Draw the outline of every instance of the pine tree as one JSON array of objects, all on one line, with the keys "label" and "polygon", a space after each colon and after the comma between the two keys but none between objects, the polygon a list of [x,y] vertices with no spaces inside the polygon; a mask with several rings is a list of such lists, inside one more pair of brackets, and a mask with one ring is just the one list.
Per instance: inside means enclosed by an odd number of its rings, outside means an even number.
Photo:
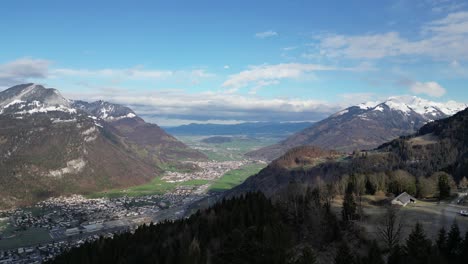
[{"label": "pine tree", "polygon": [[447,233],[444,227],[442,227],[439,231],[438,236],[436,242],[437,247],[439,251],[440,252],[445,255],[446,254],[447,244]]},{"label": "pine tree", "polygon": [[387,264],[400,264],[404,263],[404,252],[400,245],[397,244],[391,249],[390,254],[387,261]]},{"label": "pine tree", "polygon": [[293,263],[295,264],[315,264],[317,261],[316,256],[313,250],[309,247],[305,247],[302,252],[302,254],[296,262]]},{"label": "pine tree", "polygon": [[457,258],[460,252],[460,249],[462,240],[460,236],[460,231],[457,223],[455,221],[452,225],[447,238],[447,257],[450,262],[454,262]]},{"label": "pine tree", "polygon": [[339,248],[336,256],[334,262],[336,264],[355,264],[354,257],[351,253],[348,245],[344,242],[343,242]]},{"label": "pine tree", "polygon": [[431,241],[427,238],[422,226],[420,223],[416,223],[416,224],[413,230],[410,234],[406,242],[406,252],[408,263],[421,264],[428,263],[432,245]]},{"label": "pine tree", "polygon": [[343,204],[342,215],[343,221],[347,222],[356,219],[356,215],[357,205],[355,201],[353,191],[354,187],[352,182],[350,181],[348,184],[344,198]]},{"label": "pine tree", "polygon": [[368,176],[366,179],[365,187],[366,191],[366,194],[373,195],[375,194],[377,190],[376,191],[376,187],[370,180]]},{"label": "pine tree", "polygon": [[468,230],[465,234],[465,235],[462,245],[461,243],[460,252],[460,264],[464,263],[463,260],[468,260]]},{"label": "pine tree", "polygon": [[382,253],[376,242],[377,241],[373,241],[369,249],[368,254],[366,257],[364,257],[360,263],[365,264],[385,264],[385,261],[383,260]]}]

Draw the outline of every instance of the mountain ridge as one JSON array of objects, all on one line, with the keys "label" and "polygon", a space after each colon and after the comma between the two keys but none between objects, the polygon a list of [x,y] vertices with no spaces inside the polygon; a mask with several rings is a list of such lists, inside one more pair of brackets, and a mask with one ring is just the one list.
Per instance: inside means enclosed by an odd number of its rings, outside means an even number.
[{"label": "mountain ridge", "polygon": [[404,135],[409,135],[417,131],[421,127],[427,123],[436,120],[447,117],[467,107],[468,105],[451,101],[444,104],[442,103],[433,102],[412,96],[401,96],[399,97],[392,97],[382,102],[371,102],[349,107],[336,113],[325,119],[316,123],[312,126],[301,131],[274,145],[270,146],[248,153],[247,156],[258,159],[272,160],[284,154],[287,150],[297,146],[306,145],[313,145],[324,148],[347,152],[365,149],[372,149],[377,147],[385,142]]},{"label": "mountain ridge", "polygon": [[[98,102],[94,106],[102,105],[119,111],[104,111],[107,116],[95,115],[84,107],[77,107],[77,102],[66,99],[56,89],[48,89],[36,84],[24,84],[12,87],[0,93],[0,208],[28,204],[51,196],[76,193],[84,194],[108,189],[126,187],[146,183],[163,172],[162,166],[168,163],[178,165],[182,159],[206,159],[204,155],[190,148],[166,133],[156,125],[147,123],[128,108],[107,102]],[[99,107],[94,107],[95,112],[103,114]],[[139,136],[142,132],[146,137]]]},{"label": "mountain ridge", "polygon": [[[436,173],[442,172],[450,174],[455,181],[460,181],[465,175],[468,168],[468,108],[450,117],[428,123],[419,129],[416,133],[386,142],[374,150],[349,154],[341,154],[320,149],[314,146],[304,146],[292,149],[272,162],[264,169],[257,174],[247,179],[244,183],[225,193],[226,198],[253,191],[260,191],[270,196],[285,188],[292,182],[306,183],[314,185],[319,185],[324,183],[335,183],[352,175],[363,175],[369,179],[384,177],[390,182],[397,177],[393,175],[402,171],[406,174],[419,179],[427,178]],[[382,190],[389,193],[389,190]]]},{"label": "mountain ridge", "polygon": [[173,127],[163,127],[167,132],[176,135],[195,135],[199,136],[220,135],[236,135],[243,134],[241,135],[263,136],[261,135],[282,136],[294,133],[314,124],[311,122],[292,122],[288,123],[272,122],[244,122],[246,123],[232,124],[197,124],[195,123]]}]

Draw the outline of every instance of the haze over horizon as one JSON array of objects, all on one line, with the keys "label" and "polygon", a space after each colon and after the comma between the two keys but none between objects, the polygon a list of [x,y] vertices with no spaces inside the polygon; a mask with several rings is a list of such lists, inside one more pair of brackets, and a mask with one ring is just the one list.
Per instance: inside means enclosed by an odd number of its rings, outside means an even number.
[{"label": "haze over horizon", "polygon": [[8,51],[0,54],[0,90],[20,83],[35,82],[58,89],[68,98],[91,100],[101,99],[130,106],[146,119],[163,126],[193,123],[233,123],[259,121],[317,121],[345,107],[366,101],[374,101],[397,95],[413,95],[432,101],[455,101],[467,103],[468,99],[464,84],[468,78],[468,4],[463,1],[430,0],[412,1],[337,1],[333,4],[315,3],[308,1],[237,1],[233,3],[214,1],[181,2],[141,1],[137,4],[110,1],[81,1],[76,3],[48,1],[5,1],[0,12],[0,28],[4,41],[0,44],[1,50]]}]

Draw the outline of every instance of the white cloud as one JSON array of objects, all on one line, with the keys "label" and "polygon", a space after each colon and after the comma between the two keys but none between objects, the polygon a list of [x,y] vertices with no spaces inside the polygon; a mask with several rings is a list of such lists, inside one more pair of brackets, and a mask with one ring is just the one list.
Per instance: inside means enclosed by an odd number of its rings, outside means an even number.
[{"label": "white cloud", "polygon": [[433,12],[441,13],[444,12],[451,12],[462,9],[466,6],[466,3],[463,3],[464,0],[427,0],[427,1]]},{"label": "white cloud", "polygon": [[455,77],[460,77],[465,78],[463,77],[468,77],[468,67],[465,67],[467,66],[461,64],[458,60],[453,60],[453,61],[449,63],[449,67],[446,71],[446,73],[448,76]]},{"label": "white cloud", "polygon": [[22,58],[2,64],[0,64],[0,85],[12,85],[17,84],[21,82],[25,82],[31,79],[38,79],[45,78],[48,76],[50,61],[41,59],[23,58]]},{"label": "white cloud", "polygon": [[420,55],[429,57],[440,60],[468,59],[468,49],[465,47],[468,42],[468,12],[452,13],[441,19],[432,21],[421,26],[419,38],[412,40],[401,36],[399,32],[393,32],[357,35],[341,35],[333,34],[320,36],[317,38],[319,42],[316,54],[324,55],[330,57],[345,57],[355,59],[379,59],[387,57],[403,56],[408,55]]},{"label": "white cloud", "polygon": [[336,70],[336,68],[328,66],[312,64],[288,63],[286,64],[252,66],[247,70],[241,72],[230,76],[222,85],[222,87],[234,89],[234,90],[251,85],[256,86],[265,86],[266,83],[275,83],[282,79],[291,79],[298,78],[307,73],[310,73],[316,71],[325,71]]},{"label": "white cloud", "polygon": [[62,68],[51,70],[51,77],[69,76],[92,77],[99,77],[118,78],[141,79],[160,79],[170,77],[175,73],[173,71],[153,70],[147,70],[139,68],[115,69],[99,69],[95,70],[83,69],[74,69]]},{"label": "white cloud", "polygon": [[366,92],[368,93],[347,93],[339,94],[339,95],[343,100],[345,102],[350,105],[355,105],[379,99],[380,100],[385,99],[379,97],[374,93]]},{"label": "white cloud", "polygon": [[230,69],[230,66],[228,65],[224,65],[223,68],[226,69]]},{"label": "white cloud", "polygon": [[262,39],[272,37],[278,36],[278,33],[274,31],[270,30],[269,31],[261,32],[256,33],[255,36],[256,38],[260,38]]},{"label": "white cloud", "polygon": [[419,94],[423,94],[428,95],[432,97],[440,97],[442,96],[446,93],[446,89],[436,82],[415,82],[410,85],[410,89],[412,93]]},{"label": "white cloud", "polygon": [[211,119],[205,120],[183,119],[173,119],[155,116],[152,116],[145,119],[147,119],[146,121],[155,123],[161,126],[165,126],[167,127],[184,125],[192,123],[203,124],[221,124],[228,125],[244,123],[246,121],[242,120],[227,120]]},{"label": "white cloud", "polygon": [[[63,93],[67,96],[73,99],[81,99],[92,101],[101,99],[129,106],[139,114],[149,120],[161,120],[165,119],[192,120],[202,121],[213,120],[264,121],[284,121],[319,120],[340,109],[342,107],[337,104],[324,101],[310,99],[290,98],[266,98],[250,94],[249,95],[229,94],[221,92],[205,92],[192,94],[179,90],[174,90],[158,91],[149,93],[145,92],[123,91],[120,88],[118,93],[114,92],[115,88],[111,89],[108,88],[104,89],[93,89],[87,93],[83,91],[79,93]],[[163,125],[167,124],[171,121],[165,121]]]},{"label": "white cloud", "polygon": [[91,78],[110,79],[111,81],[128,79],[129,80],[158,80],[172,78],[179,80],[189,80],[193,83],[197,83],[202,79],[214,77],[216,75],[204,69],[178,70],[167,70],[147,69],[141,66],[128,68],[85,69],[63,68],[50,68],[51,63],[49,60],[25,58],[15,60],[0,65],[0,86],[9,86],[37,79],[59,79],[64,77]]},{"label": "white cloud", "polygon": [[98,78],[109,78],[112,80],[159,80],[173,78],[180,80],[181,79],[190,80],[194,84],[199,83],[201,79],[210,78],[216,75],[212,73],[208,72],[204,69],[182,70],[175,71],[173,70],[159,70],[145,69],[142,67],[136,67],[134,68],[112,69],[98,69],[94,70],[84,69],[73,69],[63,68],[50,70],[50,78],[71,77],[80,77],[87,78],[91,77]]},{"label": "white cloud", "polygon": [[297,46],[289,46],[291,47],[287,47],[283,48],[283,51],[289,51],[294,50],[298,48]]}]

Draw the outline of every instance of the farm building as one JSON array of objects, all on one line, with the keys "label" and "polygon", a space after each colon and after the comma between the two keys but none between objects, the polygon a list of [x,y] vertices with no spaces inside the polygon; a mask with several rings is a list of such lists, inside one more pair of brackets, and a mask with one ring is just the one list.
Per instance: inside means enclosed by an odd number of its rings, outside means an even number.
[{"label": "farm building", "polygon": [[410,203],[416,203],[417,199],[405,192],[403,192],[394,199],[391,202],[392,205],[398,205],[405,206]]}]

